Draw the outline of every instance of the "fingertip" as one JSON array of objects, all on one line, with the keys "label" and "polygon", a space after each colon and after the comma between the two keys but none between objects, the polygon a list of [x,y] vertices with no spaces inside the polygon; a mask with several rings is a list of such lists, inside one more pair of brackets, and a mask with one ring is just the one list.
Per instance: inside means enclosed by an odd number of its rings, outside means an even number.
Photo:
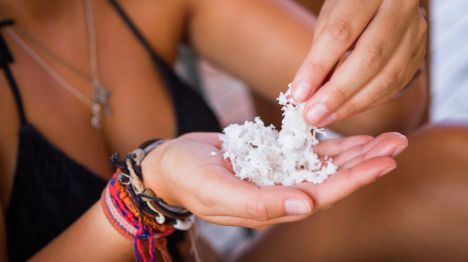
[{"label": "fingertip", "polygon": [[300,198],[289,198],[284,201],[284,207],[286,214],[290,216],[295,215],[308,215],[312,213],[312,208],[310,203],[306,199]]},{"label": "fingertip", "polygon": [[312,125],[317,126],[322,122],[324,118],[328,119],[330,117],[328,108],[323,104],[321,103],[316,104],[312,104],[308,103],[305,110],[305,117],[306,121]]},{"label": "fingertip", "polygon": [[401,145],[396,148],[392,154],[392,157],[395,157],[402,153],[407,147],[408,146],[406,143],[405,145]]},{"label": "fingertip", "polygon": [[389,173],[394,170],[397,166],[396,161],[394,159],[390,158],[388,158],[388,165],[387,165],[381,169],[383,170],[379,172],[378,177],[381,177]]},{"label": "fingertip", "polygon": [[381,160],[383,164],[381,165],[385,167],[382,169],[396,168],[397,164],[397,163],[393,158],[389,157],[383,157],[383,159]]},{"label": "fingertip", "polygon": [[398,132],[392,132],[384,134],[390,137],[388,138],[392,140],[394,145],[395,145],[395,148],[390,156],[395,157],[403,152],[408,146],[409,142],[407,137],[402,134]]},{"label": "fingertip", "polygon": [[304,80],[299,81],[295,82],[291,85],[291,87],[292,97],[298,102],[304,102],[310,93],[311,87],[310,83]]},{"label": "fingertip", "polygon": [[409,141],[407,137],[400,133],[397,133],[401,136],[400,137],[401,144],[405,146],[405,148],[409,145]]},{"label": "fingertip", "polygon": [[391,134],[398,138],[399,139],[407,144],[408,142],[408,140],[406,136],[398,132],[391,132],[388,134]]},{"label": "fingertip", "polygon": [[333,114],[328,115],[326,118],[321,121],[320,122],[317,126],[320,127],[325,127],[334,122],[338,120],[338,117],[336,113],[331,113]]},{"label": "fingertip", "polygon": [[273,215],[273,217],[295,216],[299,216],[310,215],[313,211],[314,206],[313,202],[307,194],[298,189],[294,187],[276,186],[270,186],[265,188],[272,198],[269,199],[272,206],[281,205],[282,212],[278,213],[277,215]]}]

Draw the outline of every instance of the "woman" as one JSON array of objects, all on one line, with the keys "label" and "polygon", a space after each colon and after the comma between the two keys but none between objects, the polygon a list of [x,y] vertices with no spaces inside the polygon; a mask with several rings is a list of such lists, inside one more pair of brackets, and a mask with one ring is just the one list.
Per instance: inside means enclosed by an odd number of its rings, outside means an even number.
[{"label": "woman", "polygon": [[[41,1],[0,1],[1,18],[12,18],[14,23],[3,20],[2,70],[4,74],[0,81],[2,110],[1,114],[1,205],[5,212],[2,238],[3,258],[14,260],[116,260],[128,260],[132,255],[132,243],[120,235],[110,224],[96,202],[113,170],[107,159],[111,152],[127,153],[149,138],[170,138],[193,131],[218,131],[217,121],[203,100],[176,77],[170,65],[174,61],[178,44],[187,38],[197,52],[248,82],[259,93],[272,100],[287,85],[308,49],[315,23],[313,17],[295,5],[278,1],[144,1],[119,3],[115,1],[84,1],[65,1],[56,0],[45,3]],[[185,207],[203,219],[220,224],[264,228],[274,224],[304,219],[314,212],[331,205],[360,187],[387,173],[396,166],[392,158],[406,148],[406,140],[403,136],[392,133],[373,138],[361,136],[322,143],[316,151],[339,159],[340,173],[321,186],[305,184],[289,188],[275,187],[259,188],[233,177],[220,156],[212,157],[209,152],[220,150],[217,135],[210,133],[192,133],[165,143],[151,152],[142,164],[145,184],[171,205]],[[337,56],[354,42],[366,23],[373,19],[370,14],[385,9],[375,5],[365,13],[351,36],[343,38],[331,58],[323,60],[321,83]],[[368,106],[394,93],[410,79],[403,75],[396,84],[386,82],[388,95],[373,92],[364,104]],[[375,68],[352,83],[353,93],[376,74],[393,57],[387,54]],[[331,0],[327,15],[339,22],[347,5]],[[404,15],[407,21],[419,21],[416,0]],[[419,22],[396,26],[402,31],[395,34],[394,47],[405,31],[401,28],[420,29]],[[418,50],[419,42],[404,41],[408,50]],[[396,61],[418,61],[418,52],[414,60],[410,55]],[[347,95],[336,98],[334,108],[346,99]],[[336,37],[338,42],[343,34],[331,31]],[[340,85],[332,94],[348,88]],[[335,13],[330,11],[332,6],[338,7]],[[280,63],[272,63],[273,56]],[[410,64],[410,71],[418,67]],[[306,95],[297,99],[308,99]]]}]

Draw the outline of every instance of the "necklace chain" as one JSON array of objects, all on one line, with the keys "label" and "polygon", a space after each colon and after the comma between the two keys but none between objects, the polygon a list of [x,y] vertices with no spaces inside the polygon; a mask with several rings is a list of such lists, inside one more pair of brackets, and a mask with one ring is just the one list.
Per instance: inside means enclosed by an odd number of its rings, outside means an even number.
[{"label": "necklace chain", "polygon": [[[17,32],[11,28],[4,29],[16,43],[62,87],[65,90],[91,109],[92,114],[91,119],[91,125],[95,128],[99,129],[101,127],[104,114],[110,115],[111,111],[109,103],[110,91],[103,86],[100,80],[98,70],[96,41],[92,11],[91,0],[84,0],[84,7],[86,19],[89,54],[89,59],[91,74],[90,75],[64,60],[46,47],[24,32],[20,30]],[[63,77],[24,41],[20,38],[19,34],[24,36],[48,55],[81,77],[91,82],[93,89],[93,98],[91,99],[81,92]]]},{"label": "necklace chain", "polygon": [[[112,113],[111,112],[108,100],[110,93],[102,84],[100,80],[99,75],[97,60],[97,56],[96,37],[92,7],[91,0],[84,0],[84,9],[86,13],[86,21],[88,37],[89,51],[89,58],[91,71],[92,83],[94,90],[93,100],[94,104],[93,109],[98,106],[103,107],[104,111],[108,114]],[[97,121],[103,121],[100,119],[94,119]]]},{"label": "necklace chain", "polygon": [[90,74],[84,70],[81,69],[59,56],[44,45],[31,36],[30,34],[20,28],[16,27],[14,30],[17,35],[21,38],[25,40],[29,43],[36,47],[36,48],[40,50],[50,58],[61,64],[61,65],[65,67],[78,76],[85,80],[92,83],[92,79],[91,74]]},{"label": "necklace chain", "polygon": [[31,48],[18,36],[14,30],[10,28],[6,28],[5,30],[9,35],[26,53],[32,57],[35,62],[41,66],[47,73],[67,91],[89,107],[92,107],[92,100],[88,97],[79,91],[75,88],[57,72],[40,56]]}]

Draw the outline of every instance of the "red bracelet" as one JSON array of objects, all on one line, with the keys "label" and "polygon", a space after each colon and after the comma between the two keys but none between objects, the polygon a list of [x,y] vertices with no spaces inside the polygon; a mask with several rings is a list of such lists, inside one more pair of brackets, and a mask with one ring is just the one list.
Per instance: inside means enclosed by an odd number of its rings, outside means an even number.
[{"label": "red bracelet", "polygon": [[128,193],[125,185],[120,182],[117,178],[121,171],[118,168],[104,190],[101,197],[101,205],[107,218],[114,228],[125,237],[134,241],[134,252],[136,261],[155,261],[156,257],[156,250],[159,251],[164,261],[172,261],[166,245],[167,242],[166,237],[175,231],[174,225],[168,224],[158,224],[153,218],[149,217],[142,212],[132,200]]}]

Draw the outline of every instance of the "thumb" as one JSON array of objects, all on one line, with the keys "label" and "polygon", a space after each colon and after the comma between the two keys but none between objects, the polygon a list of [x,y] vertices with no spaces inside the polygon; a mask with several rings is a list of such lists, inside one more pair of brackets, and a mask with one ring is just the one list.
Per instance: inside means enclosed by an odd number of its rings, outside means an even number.
[{"label": "thumb", "polygon": [[267,186],[259,187],[231,175],[229,176],[218,176],[216,180],[212,180],[204,184],[205,189],[202,191],[206,192],[205,200],[209,199],[209,201],[202,201],[204,204],[209,203],[207,216],[228,216],[263,221],[267,221],[286,216],[308,215],[312,213],[313,207],[312,201],[308,195],[300,190],[291,187],[275,186]]},{"label": "thumb", "polygon": [[279,186],[268,186],[259,188],[256,191],[258,192],[252,192],[252,199],[245,199],[247,208],[249,212],[250,218],[263,221],[267,221],[286,216],[309,215],[312,213],[313,208],[313,204],[310,198],[304,193],[299,190],[287,187]]}]

